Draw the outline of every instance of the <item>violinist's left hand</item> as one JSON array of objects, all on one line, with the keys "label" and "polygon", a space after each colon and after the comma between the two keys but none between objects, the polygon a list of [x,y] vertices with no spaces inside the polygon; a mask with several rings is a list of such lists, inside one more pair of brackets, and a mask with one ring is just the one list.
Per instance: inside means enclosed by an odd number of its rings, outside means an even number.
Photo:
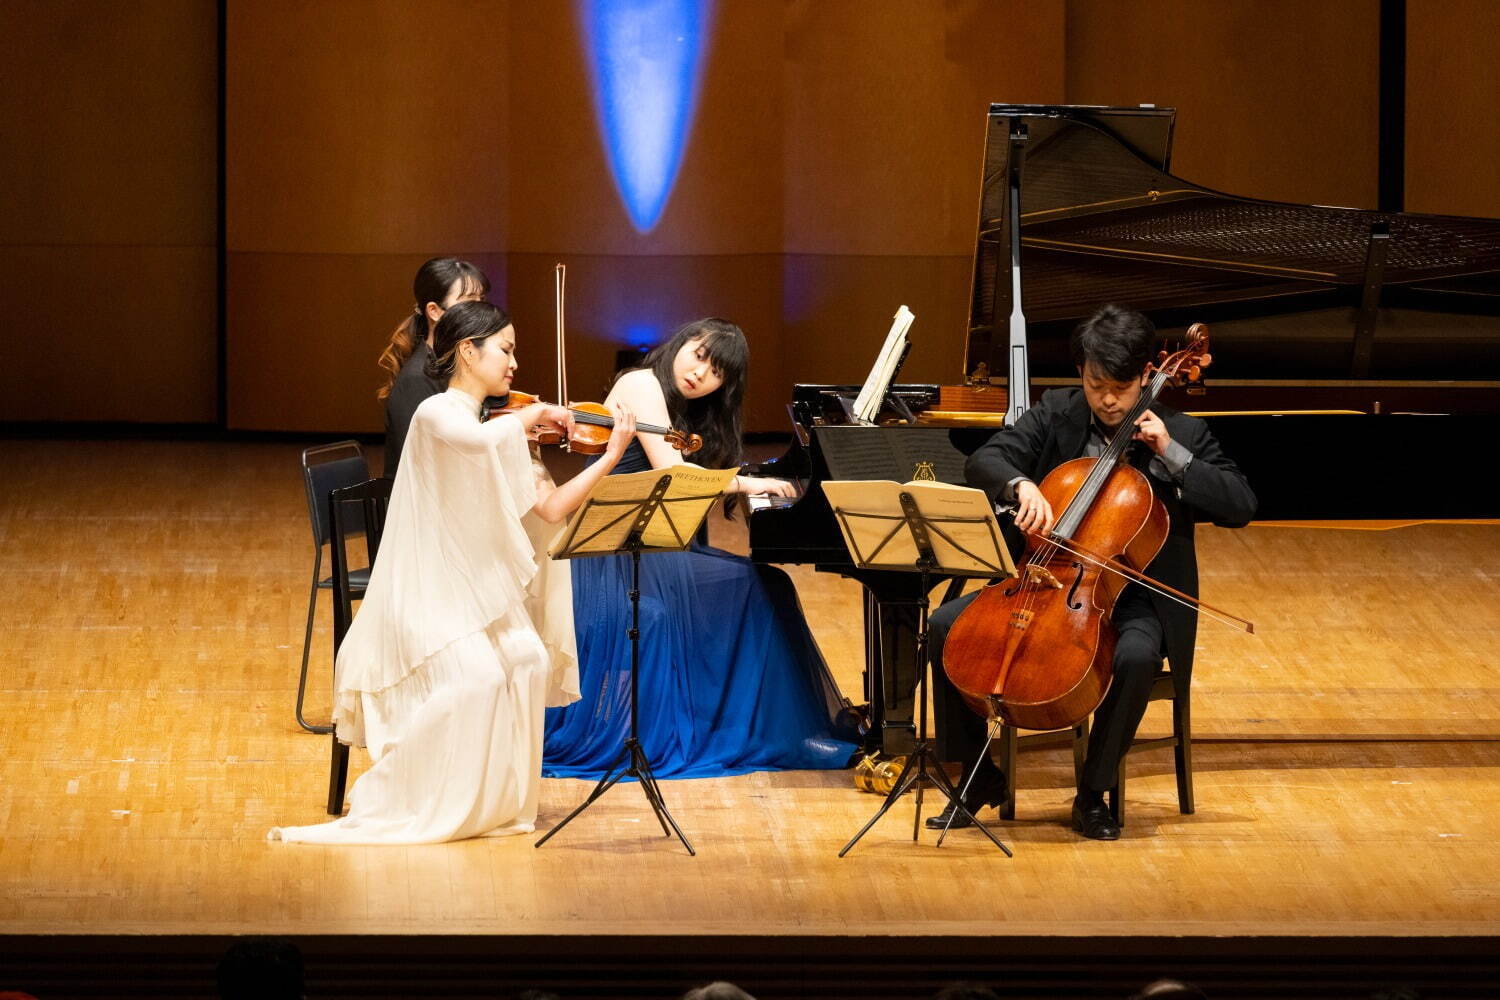
[{"label": "violinist's left hand", "polygon": [[1138,418],[1133,439],[1144,442],[1158,456],[1164,455],[1172,440],[1163,421],[1151,411],[1147,410]]},{"label": "violinist's left hand", "polygon": [[622,456],[635,436],[636,420],[634,413],[624,403],[616,402],[608,404],[613,420],[613,425],[605,454],[612,467]]}]

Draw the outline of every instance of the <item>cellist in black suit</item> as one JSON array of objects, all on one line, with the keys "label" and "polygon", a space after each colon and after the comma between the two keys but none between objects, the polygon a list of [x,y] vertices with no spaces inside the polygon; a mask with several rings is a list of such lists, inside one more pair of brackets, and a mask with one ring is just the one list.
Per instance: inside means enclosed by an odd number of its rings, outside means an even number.
[{"label": "cellist in black suit", "polygon": [[[1140,397],[1155,344],[1155,328],[1143,314],[1106,304],[1072,333],[1070,347],[1082,386],[1049,391],[1015,423],[1000,430],[967,460],[967,483],[985,491],[993,501],[1015,505],[1015,527],[1026,532],[1050,531],[1057,515],[1035,484],[1063,462],[1100,454],[1117,433],[1130,433],[1134,440],[1125,458],[1145,475],[1169,514],[1170,533],[1145,575],[1196,598],[1198,589],[1194,526],[1204,520],[1226,527],[1243,527],[1255,513],[1256,499],[1244,476],[1223,451],[1203,421],[1160,404],[1144,412],[1133,429],[1120,426]],[[1092,839],[1117,840],[1120,831],[1104,802],[1145,711],[1150,688],[1164,652],[1169,657],[1174,677],[1184,692],[1191,672],[1197,621],[1196,611],[1133,582],[1120,595],[1111,617],[1118,634],[1111,687],[1096,712],[1071,818],[1075,829]],[[943,644],[955,619],[974,597],[970,594],[942,606],[931,615],[930,634],[938,756],[976,768],[964,800],[972,812],[1005,799],[1006,777],[985,753],[987,727],[948,680],[942,664]],[[949,822],[951,806],[927,825],[940,828]],[[968,824],[961,812],[951,818],[956,828]]]}]

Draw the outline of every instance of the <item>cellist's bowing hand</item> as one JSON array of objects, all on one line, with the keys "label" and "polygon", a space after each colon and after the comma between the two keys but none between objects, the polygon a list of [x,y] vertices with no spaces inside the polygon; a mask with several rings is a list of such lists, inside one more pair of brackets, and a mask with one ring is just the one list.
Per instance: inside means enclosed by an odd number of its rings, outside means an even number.
[{"label": "cellist's bowing hand", "polygon": [[1053,510],[1049,502],[1035,484],[1027,480],[1023,480],[1016,486],[1016,502],[1015,525],[1026,534],[1045,534],[1050,531],[1055,522]]},{"label": "cellist's bowing hand", "polygon": [[1158,456],[1164,455],[1172,440],[1163,421],[1149,409],[1138,418],[1133,439],[1144,442]]},{"label": "cellist's bowing hand", "polygon": [[613,424],[608,442],[606,446],[605,457],[612,465],[618,462],[634,438],[636,430],[636,417],[630,408],[619,402],[612,402],[607,404],[613,419]]}]

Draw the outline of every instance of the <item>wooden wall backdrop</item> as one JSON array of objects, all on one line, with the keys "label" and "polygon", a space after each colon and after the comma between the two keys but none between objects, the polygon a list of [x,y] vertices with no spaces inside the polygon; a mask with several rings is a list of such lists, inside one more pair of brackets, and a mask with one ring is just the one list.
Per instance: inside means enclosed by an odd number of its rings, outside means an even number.
[{"label": "wooden wall backdrop", "polygon": [[621,348],[653,344],[686,320],[712,315],[733,319],[745,329],[752,342],[752,387],[748,405],[750,426],[783,426],[768,390],[780,360],[780,293],[777,257],[781,242],[781,173],[777,162],[781,139],[781,8],[777,5],[720,3],[706,43],[695,111],[677,179],[657,225],[646,235],[635,231],[615,184],[605,150],[580,21],[572,0],[545,0],[514,21],[511,122],[514,155],[509,218],[510,306],[521,328],[522,365],[535,373],[520,380],[550,394],[553,386],[552,265],[561,260],[569,265],[569,389],[576,399],[601,399]]},{"label": "wooden wall backdrop", "polygon": [[381,377],[374,363],[390,331],[411,307],[411,278],[423,259],[448,252],[472,258],[489,272],[498,301],[505,301],[504,236],[508,171],[509,5],[446,0],[417,4],[396,0],[257,0],[228,3],[226,89],[226,188],[228,416],[232,428],[295,430],[381,430],[383,416],[374,394]]},{"label": "wooden wall backdrop", "polygon": [[874,6],[854,0],[803,0],[790,5],[786,32],[784,335],[789,346],[782,381],[862,381],[898,306],[904,303],[917,315],[904,380],[953,382],[962,377],[987,107],[994,100],[1054,104],[1063,100],[1064,9],[1061,3],[993,2],[946,3],[939,18],[931,6],[886,0]]},{"label": "wooden wall backdrop", "polygon": [[214,5],[196,0],[148,0],[127,4],[69,0],[6,0],[0,11],[0,283],[10,360],[0,371],[0,420],[129,420],[170,423],[214,421],[216,406],[216,17]]},{"label": "wooden wall backdrop", "polygon": [[1494,124],[1500,97],[1500,5],[1486,0],[1407,0],[1406,207],[1409,211],[1500,217],[1500,131]]},{"label": "wooden wall backdrop", "polygon": [[[569,0],[546,0],[507,17],[504,7],[453,3],[417,17],[401,4],[362,6],[359,20],[339,3],[234,5],[229,25],[229,334],[231,426],[263,429],[379,429],[372,362],[387,331],[405,311],[411,271],[430,252],[482,256],[518,324],[524,384],[551,391],[552,264],[569,264],[570,388],[582,399],[602,394],[620,348],[655,341],[689,318],[718,314],[738,321],[751,336],[753,361],[747,427],[780,430],[793,380],[861,380],[897,306],[906,302],[921,316],[911,377],[951,377],[959,371],[986,103],[996,95],[1054,103],[1062,98],[1062,6],[972,0],[930,7],[899,0],[799,0],[781,5],[718,3],[682,168],[659,224],[643,235],[631,226],[607,163],[576,6]],[[333,51],[305,41],[327,23],[358,20]],[[422,44],[423,31],[446,21],[457,51]],[[1003,37],[1030,38],[1019,56],[994,57]]]},{"label": "wooden wall backdrop", "polygon": [[[696,113],[679,177],[659,224],[646,235],[630,226],[606,161],[574,0],[432,0],[231,0],[226,4],[227,410],[232,429],[379,431],[375,359],[391,327],[406,313],[413,270],[434,253],[466,254],[486,268],[521,329],[523,383],[551,386],[551,264],[569,262],[572,388],[582,397],[602,391],[618,348],[658,338],[687,318],[716,312],[741,322],[753,338],[750,429],[782,429],[787,388],[795,380],[858,380],[896,307],[904,302],[918,314],[910,378],[953,378],[966,317],[984,107],[989,101],[1171,104],[1179,109],[1175,168],[1183,177],[1237,194],[1370,207],[1376,198],[1378,0],[1235,0],[1208,5],[1174,0],[796,0],[717,3]],[[0,164],[0,290],[30,363],[0,373],[0,420],[214,421],[215,411],[214,5],[182,0],[123,5],[15,0],[0,12],[0,125],[11,142]],[[1497,104],[1500,13],[1483,0],[1409,2],[1407,197],[1411,210],[1500,215],[1500,141],[1483,125]]]},{"label": "wooden wall backdrop", "polygon": [[1375,208],[1377,198],[1379,0],[1220,0],[1214,3],[1186,3],[1179,0],[1067,0],[1067,101],[1082,104],[1153,104],[1177,108],[1172,172],[1185,179],[1232,194],[1284,201]]}]

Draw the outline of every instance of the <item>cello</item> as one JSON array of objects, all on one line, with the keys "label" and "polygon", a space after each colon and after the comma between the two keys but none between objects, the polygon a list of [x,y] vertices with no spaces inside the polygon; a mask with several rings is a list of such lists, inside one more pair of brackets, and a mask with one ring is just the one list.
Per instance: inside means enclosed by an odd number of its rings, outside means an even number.
[{"label": "cello", "polygon": [[1217,620],[1253,634],[1253,625],[1143,575],[1168,535],[1170,518],[1144,474],[1122,460],[1133,436],[1130,430],[1169,385],[1196,384],[1211,361],[1206,327],[1196,323],[1187,332],[1187,346],[1147,367],[1147,384],[1101,456],[1067,461],[1050,472],[1038,487],[1058,516],[1049,532],[1028,534],[1016,577],[990,583],[956,619],[947,636],[943,659],[948,677],[975,710],[1026,730],[1056,730],[1076,725],[1101,704],[1111,681],[1116,634],[1110,619],[1117,598],[1128,582],[1135,581],[1169,598],[1207,612]]}]

